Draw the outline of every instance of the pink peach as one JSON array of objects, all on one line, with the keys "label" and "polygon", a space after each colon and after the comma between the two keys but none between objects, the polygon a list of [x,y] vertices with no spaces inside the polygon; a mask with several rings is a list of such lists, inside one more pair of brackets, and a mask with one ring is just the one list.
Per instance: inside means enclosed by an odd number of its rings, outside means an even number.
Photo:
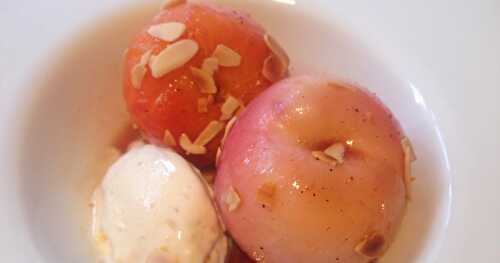
[{"label": "pink peach", "polygon": [[[225,141],[220,157],[215,185],[216,199],[229,232],[241,248],[253,259],[270,263],[337,262],[353,263],[370,262],[383,254],[392,242],[404,215],[406,204],[404,174],[404,154],[401,144],[403,136],[400,127],[388,109],[373,95],[362,89],[309,76],[302,76],[285,80],[275,85],[254,100],[236,122]],[[340,143],[346,147],[343,163],[318,160],[313,156],[312,151],[322,151],[334,143]]]}]

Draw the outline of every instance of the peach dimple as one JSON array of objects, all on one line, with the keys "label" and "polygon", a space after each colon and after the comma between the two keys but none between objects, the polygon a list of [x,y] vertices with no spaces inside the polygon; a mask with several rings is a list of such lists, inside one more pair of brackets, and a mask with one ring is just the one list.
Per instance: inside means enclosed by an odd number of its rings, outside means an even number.
[{"label": "peach dimple", "polygon": [[[391,242],[402,219],[406,204],[404,178],[404,153],[401,146],[402,133],[398,124],[384,105],[372,95],[361,89],[306,76],[286,80],[276,84],[253,101],[235,123],[225,141],[220,157],[215,186],[216,197],[225,223],[235,240],[244,251],[255,259],[263,259],[267,262],[329,262],[337,258],[342,262],[366,262],[383,254]],[[360,253],[362,245],[373,232],[384,243],[374,252]],[[223,198],[228,189],[234,189],[240,195],[238,209],[228,210]],[[324,159],[318,158],[313,152],[324,154]]]}]

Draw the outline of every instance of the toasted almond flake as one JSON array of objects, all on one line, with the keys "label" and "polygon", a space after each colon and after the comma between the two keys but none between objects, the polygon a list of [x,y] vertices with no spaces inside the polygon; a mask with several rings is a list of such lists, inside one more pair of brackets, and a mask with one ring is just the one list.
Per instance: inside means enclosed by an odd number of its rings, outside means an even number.
[{"label": "toasted almond flake", "polygon": [[411,142],[408,137],[404,137],[401,141],[401,142],[403,149],[404,150],[405,150],[409,153],[410,157],[410,159],[412,162],[417,160],[417,158]]},{"label": "toasted almond flake", "polygon": [[273,53],[280,59],[287,68],[290,63],[290,60],[286,52],[282,47],[273,37],[268,34],[264,35],[264,40],[266,44],[271,51]]},{"label": "toasted almond flake", "polygon": [[219,146],[216,153],[216,157],[215,161],[216,167],[218,166],[221,153],[221,149]]},{"label": "toasted almond flake", "polygon": [[224,103],[221,107],[221,115],[220,120],[224,121],[229,119],[232,118],[235,112],[242,104],[241,102],[234,97],[230,95],[229,95]]},{"label": "toasted almond flake", "polygon": [[206,127],[199,135],[193,144],[197,145],[204,146],[217,136],[217,134],[223,130],[225,125],[221,122],[217,121],[211,121]]},{"label": "toasted almond flake", "polygon": [[235,189],[231,186],[230,186],[224,196],[224,202],[229,212],[235,211],[239,206],[241,202],[241,200],[238,194]]},{"label": "toasted almond flake", "polygon": [[207,151],[207,149],[203,146],[193,144],[192,142],[187,135],[183,133],[180,137],[179,142],[180,145],[182,149],[186,151],[187,154],[202,155],[206,153]]},{"label": "toasted almond flake", "polygon": [[178,22],[167,22],[169,23],[164,23],[151,26],[148,30],[148,34],[152,36],[168,42],[171,42],[176,40],[183,35],[186,29],[186,25],[182,23]]},{"label": "toasted almond flake", "polygon": [[217,88],[214,81],[213,77],[204,71],[194,67],[191,67],[191,72],[193,76],[196,83],[198,83],[201,92],[205,94],[216,94],[217,92]]},{"label": "toasted almond flake", "polygon": [[153,77],[159,78],[172,71],[183,66],[195,56],[199,49],[197,42],[189,39],[184,39],[176,42],[168,46],[150,61],[150,66],[152,73]]},{"label": "toasted almond flake", "polygon": [[376,233],[371,233],[373,234],[367,235],[361,241],[357,246],[356,244],[355,251],[359,254],[369,258],[374,258],[379,257],[382,255],[386,248],[387,243],[384,236],[380,234]]},{"label": "toasted almond flake", "polygon": [[149,50],[142,55],[138,64],[135,65],[132,69],[131,74],[131,78],[132,84],[134,88],[140,88],[143,79],[147,71],[147,70],[146,66],[151,56],[152,52],[153,51]]},{"label": "toasted almond flake", "polygon": [[335,166],[337,163],[337,161],[324,153],[323,151],[313,151],[312,154],[313,157],[318,160],[321,161],[328,163]]},{"label": "toasted almond flake", "polygon": [[324,152],[326,155],[334,159],[339,163],[343,163],[344,159],[344,156],[346,148],[344,144],[342,143],[334,143],[334,144],[327,148]]},{"label": "toasted almond flake", "polygon": [[140,64],[146,66],[148,64],[149,60],[152,55],[152,50],[150,50],[146,52],[141,56],[140,63]]},{"label": "toasted almond flake", "polygon": [[134,66],[132,70],[131,75],[132,86],[137,89],[140,88],[142,81],[146,73],[146,67],[143,65],[138,64]]},{"label": "toasted almond flake", "polygon": [[176,141],[174,137],[171,132],[167,129],[166,129],[164,133],[163,142],[168,146],[172,147],[177,145]]},{"label": "toasted almond flake", "polygon": [[256,197],[256,201],[263,206],[272,207],[274,200],[276,189],[276,183],[266,182],[259,187],[257,191]]},{"label": "toasted almond flake", "polygon": [[229,67],[235,67],[240,65],[241,63],[241,57],[237,52],[226,46],[221,44],[219,44],[216,48],[213,53],[213,57],[217,58],[218,59],[218,63],[220,66]]},{"label": "toasted almond flake", "polygon": [[161,10],[167,9],[184,3],[187,1],[185,0],[167,0],[163,2],[161,6]]},{"label": "toasted almond flake", "polygon": [[227,136],[231,130],[234,125],[234,124],[237,120],[237,117],[233,117],[226,125],[224,135],[221,141],[221,146],[223,147],[224,144],[227,137]]},{"label": "toasted almond flake", "polygon": [[214,72],[218,70],[219,62],[217,58],[213,57],[209,57],[204,60],[202,66],[202,71],[206,72],[208,75],[213,76]]},{"label": "toasted almond flake", "polygon": [[415,179],[411,174],[411,163],[416,160],[416,156],[411,145],[411,144],[410,140],[406,137],[404,137],[401,141],[402,149],[403,147],[404,159],[404,180],[406,192],[406,198],[410,201],[412,197],[412,193],[411,184]]},{"label": "toasted almond flake", "polygon": [[270,36],[267,33],[264,37],[264,41],[273,54],[268,57],[264,62],[262,73],[266,79],[274,82],[283,78],[287,75],[290,62],[290,60],[287,54],[283,48],[278,43],[275,39]]},{"label": "toasted almond flake", "polygon": [[280,80],[286,76],[288,70],[282,62],[276,55],[272,54],[270,56],[265,59],[262,71],[263,76],[270,81],[274,82]]}]

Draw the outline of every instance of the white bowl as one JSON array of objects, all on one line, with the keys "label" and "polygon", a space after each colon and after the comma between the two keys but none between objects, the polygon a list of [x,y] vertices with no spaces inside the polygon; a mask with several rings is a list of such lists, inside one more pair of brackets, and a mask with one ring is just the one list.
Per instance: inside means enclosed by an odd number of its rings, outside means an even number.
[{"label": "white bowl", "polygon": [[[5,123],[12,124],[9,130],[1,133],[4,149],[1,153],[6,173],[0,186],[0,204],[8,218],[0,219],[0,245],[8,249],[5,253],[6,262],[92,262],[92,251],[88,243],[89,195],[106,168],[101,165],[107,148],[127,119],[121,93],[121,63],[122,53],[132,36],[156,12],[158,4],[126,4],[116,1],[98,6],[95,1],[69,3],[57,1],[39,6],[44,12],[27,11],[12,2],[10,8],[36,15],[27,19],[43,19],[40,26],[42,32],[55,32],[53,37],[42,34],[36,28],[37,23],[9,13],[21,23],[12,27],[32,32],[31,38],[13,30],[21,43],[7,42],[1,54],[17,50],[6,57],[28,60],[34,56],[36,64],[23,64],[15,60],[12,75],[4,81],[13,98],[6,103],[0,116]],[[370,10],[371,3],[360,6],[342,2],[278,0],[272,1],[221,1],[248,12],[279,40],[292,57],[292,73],[314,72],[352,81],[375,92],[397,116],[414,145],[418,158],[414,166],[415,183],[413,199],[396,242],[382,262],[452,262],[460,252],[450,252],[450,245],[439,253],[447,232],[452,199],[451,169],[458,176],[457,168],[449,164],[445,139],[455,143],[454,137],[443,137],[441,129],[445,125],[449,135],[455,128],[454,117],[446,103],[447,98],[434,90],[439,82],[433,72],[426,72],[424,60],[420,65],[415,53],[421,54],[429,50],[416,44],[414,54],[410,49],[389,40],[398,38],[390,33],[397,32],[404,40],[410,36],[402,32],[405,26],[390,23],[398,7],[384,2],[389,19],[382,23],[383,17]],[[50,6],[59,8],[63,14],[49,14]],[[64,15],[74,8],[82,18]],[[3,62],[0,67],[6,73],[10,64]],[[411,23],[401,18],[400,22],[410,28]],[[489,252],[484,259],[493,258],[495,252]],[[61,18],[66,18],[64,26],[59,24]],[[41,50],[33,50],[38,41]],[[61,30],[45,29],[47,25]],[[376,25],[385,25],[379,31]],[[453,89],[444,87],[449,92]]]}]

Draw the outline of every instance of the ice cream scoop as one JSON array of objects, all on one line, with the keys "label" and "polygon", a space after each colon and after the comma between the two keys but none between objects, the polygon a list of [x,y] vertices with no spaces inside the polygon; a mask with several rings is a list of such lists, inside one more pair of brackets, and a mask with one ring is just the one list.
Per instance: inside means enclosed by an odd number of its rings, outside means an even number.
[{"label": "ice cream scoop", "polygon": [[227,250],[227,240],[212,199],[212,194],[198,170],[176,153],[170,150],[150,145],[140,145],[134,147],[120,158],[110,167],[101,184],[95,191],[93,198],[94,210],[93,233],[98,250],[100,261],[108,263],[165,263],[169,262],[188,263],[224,262]]}]

